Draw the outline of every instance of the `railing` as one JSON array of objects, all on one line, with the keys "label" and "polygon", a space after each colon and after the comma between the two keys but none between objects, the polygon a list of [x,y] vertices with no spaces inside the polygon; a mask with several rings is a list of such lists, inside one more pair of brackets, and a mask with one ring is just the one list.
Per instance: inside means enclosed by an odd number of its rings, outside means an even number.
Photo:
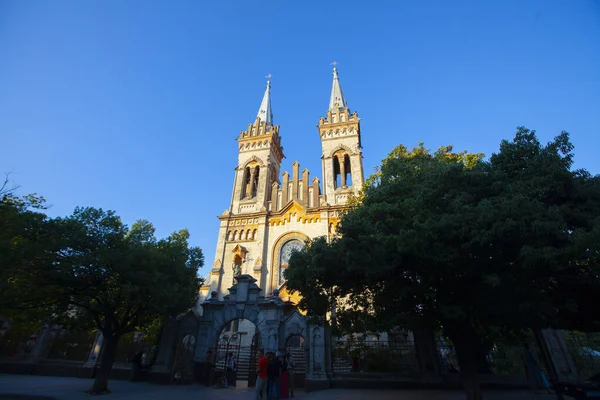
[{"label": "railing", "polygon": [[0,357],[4,357],[14,359],[27,359],[31,353],[34,347],[38,337],[38,333],[32,333],[16,329],[9,329],[4,335],[0,343]]},{"label": "railing", "polygon": [[391,338],[389,336],[382,338],[358,338],[354,337],[332,338],[332,369],[334,373],[355,372],[390,372],[411,375],[418,370],[418,365],[414,343],[409,338]]},{"label": "railing", "polygon": [[52,333],[50,338],[46,347],[46,359],[52,360],[75,361],[86,362],[96,338],[96,333],[60,330]]},{"label": "railing", "polygon": [[563,331],[563,338],[579,374],[580,377],[584,378],[588,378],[596,374],[600,373],[600,333],[585,333],[573,331]]}]

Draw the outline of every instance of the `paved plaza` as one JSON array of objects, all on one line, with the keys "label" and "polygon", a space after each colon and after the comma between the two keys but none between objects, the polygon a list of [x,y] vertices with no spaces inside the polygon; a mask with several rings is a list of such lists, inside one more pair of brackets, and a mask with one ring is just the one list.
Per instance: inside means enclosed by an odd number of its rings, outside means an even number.
[{"label": "paved plaza", "polygon": [[[127,399],[138,400],[197,400],[201,399],[214,400],[229,400],[244,399],[253,400],[254,390],[242,387],[225,389],[209,388],[198,385],[157,385],[145,383],[122,381],[111,381],[109,384],[112,394],[100,397],[107,400],[122,400]],[[84,392],[91,387],[92,379],[87,379],[0,374],[0,400],[12,400],[21,399],[25,400],[31,395],[40,399],[71,400],[86,400],[99,397],[89,395]],[[386,390],[333,389],[329,390],[309,393],[298,392],[296,397],[305,400],[405,400],[461,400],[465,398],[464,394],[460,391],[420,390]],[[485,393],[485,398],[491,400],[507,400],[552,399],[556,397],[546,394],[531,394],[526,391],[518,390],[509,390],[505,391],[489,391]]]}]

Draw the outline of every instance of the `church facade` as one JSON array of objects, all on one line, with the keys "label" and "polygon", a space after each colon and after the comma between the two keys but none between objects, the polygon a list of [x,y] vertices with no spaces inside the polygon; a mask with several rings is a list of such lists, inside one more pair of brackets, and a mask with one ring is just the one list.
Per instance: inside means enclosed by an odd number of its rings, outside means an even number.
[{"label": "church facade", "polygon": [[280,126],[273,124],[273,115],[271,107],[271,86],[268,82],[256,119],[238,136],[238,158],[235,170],[231,202],[228,209],[219,217],[220,223],[214,262],[200,294],[208,299],[214,291],[220,300],[228,294],[236,276],[251,275],[266,297],[278,293],[283,300],[295,300],[286,292],[284,274],[293,250],[302,248],[307,240],[315,237],[335,235],[341,212],[346,206],[349,195],[358,191],[364,182],[361,141],[360,120],[356,112],[351,112],[342,91],[337,70],[333,68],[333,81],[329,105],[326,115],[318,119],[318,132],[321,140],[322,180],[317,177],[311,177],[307,169],[302,170],[298,162],[294,160],[291,173],[280,171],[284,152]]}]

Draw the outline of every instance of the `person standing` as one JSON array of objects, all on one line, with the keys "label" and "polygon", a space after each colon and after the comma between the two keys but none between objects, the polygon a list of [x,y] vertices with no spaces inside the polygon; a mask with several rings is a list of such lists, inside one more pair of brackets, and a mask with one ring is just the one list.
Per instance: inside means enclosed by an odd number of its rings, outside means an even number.
[{"label": "person standing", "polygon": [[526,371],[526,375],[530,389],[533,393],[537,393],[539,389],[545,390],[549,393],[552,393],[549,383],[545,375],[538,364],[532,351],[528,343],[524,344],[523,356],[525,363]]},{"label": "person standing", "polygon": [[215,358],[214,354],[212,350],[208,350],[206,353],[204,371],[203,381],[206,386],[212,386],[213,382],[215,363]]},{"label": "person standing", "polygon": [[294,388],[295,390],[294,382],[295,364],[295,360],[292,355],[288,352],[286,354],[286,359],[288,367],[288,384],[290,395],[290,397],[294,397]]},{"label": "person standing", "polygon": [[286,353],[279,353],[279,359],[281,363],[280,384],[280,391],[279,389],[281,399],[287,399],[289,394],[288,383],[288,364],[286,358]]},{"label": "person standing", "polygon": [[233,374],[235,366],[235,361],[233,355],[234,354],[230,352],[227,356],[226,363],[226,368],[225,377],[224,388],[228,388],[230,381],[232,385],[232,386],[236,386],[235,383],[234,374]]},{"label": "person standing", "polygon": [[258,357],[257,373],[256,388],[256,393],[255,400],[267,400],[267,383],[268,377],[267,373],[268,367],[268,359],[265,355],[263,349],[259,349],[257,353]]},{"label": "person standing", "polygon": [[271,351],[269,359],[267,371],[268,379],[267,396],[267,400],[280,400],[280,382],[281,366],[281,362],[277,356]]},{"label": "person standing", "polygon": [[130,381],[136,381],[139,379],[141,372],[142,363],[143,355],[143,350],[135,354],[132,361],[132,368],[131,370]]}]

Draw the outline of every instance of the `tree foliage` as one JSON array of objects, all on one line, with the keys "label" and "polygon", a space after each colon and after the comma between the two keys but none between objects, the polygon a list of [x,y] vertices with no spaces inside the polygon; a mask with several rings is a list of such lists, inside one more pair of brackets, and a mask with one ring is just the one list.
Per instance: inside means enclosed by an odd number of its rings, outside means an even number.
[{"label": "tree foliage", "polygon": [[[581,170],[572,171],[573,147],[565,131],[546,145],[541,145],[533,131],[519,127],[513,141],[502,141],[499,152],[486,161],[481,154],[455,153],[450,145],[432,153],[421,145],[409,152],[403,145],[394,149],[370,178],[348,212],[344,215],[339,228],[341,238],[332,243],[329,250],[341,254],[337,277],[331,284],[339,294],[337,323],[348,331],[380,330],[400,325],[442,327],[456,345],[463,371],[476,362],[470,345],[489,329],[519,330],[524,328],[565,327],[583,330],[598,330],[600,315],[593,305],[600,301],[599,245],[600,213],[600,178]],[[314,285],[315,282],[332,282],[319,274],[323,271],[331,274],[327,266],[315,263],[320,259],[313,253],[323,247],[310,246],[290,260],[288,286],[315,296],[315,291],[327,292],[330,287]],[[311,302],[300,305],[310,309]]]},{"label": "tree foliage", "polygon": [[3,201],[0,210],[0,242],[4,281],[0,305],[6,310],[40,310],[46,320],[53,319],[61,323],[71,323],[81,327],[91,324],[101,331],[104,337],[101,365],[91,392],[107,391],[107,380],[114,360],[117,342],[121,336],[154,322],[161,316],[174,316],[192,307],[196,300],[200,282],[197,274],[204,261],[201,250],[188,244],[189,234],[187,230],[178,231],[163,239],[156,239],[153,226],[147,221],[139,221],[128,228],[114,212],[91,208],[78,208],[69,217],[50,219],[44,214],[31,209],[33,203],[13,198]]}]

